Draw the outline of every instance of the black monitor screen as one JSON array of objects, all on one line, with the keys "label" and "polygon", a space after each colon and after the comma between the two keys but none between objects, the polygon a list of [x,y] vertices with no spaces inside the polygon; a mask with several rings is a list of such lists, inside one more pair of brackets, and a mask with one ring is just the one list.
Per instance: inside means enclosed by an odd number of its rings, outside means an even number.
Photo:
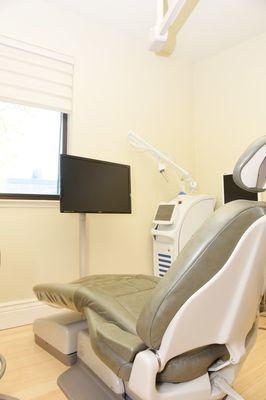
[{"label": "black monitor screen", "polygon": [[225,175],[223,176],[224,196],[224,203],[227,203],[232,201],[241,199],[248,200],[252,200],[257,201],[258,199],[258,195],[257,193],[253,193],[245,190],[236,185],[233,179],[233,174],[228,174],[230,175]]},{"label": "black monitor screen", "polygon": [[126,165],[73,156],[65,155],[61,155],[60,170],[60,212],[67,212],[92,213],[131,213],[131,200],[130,167]]}]

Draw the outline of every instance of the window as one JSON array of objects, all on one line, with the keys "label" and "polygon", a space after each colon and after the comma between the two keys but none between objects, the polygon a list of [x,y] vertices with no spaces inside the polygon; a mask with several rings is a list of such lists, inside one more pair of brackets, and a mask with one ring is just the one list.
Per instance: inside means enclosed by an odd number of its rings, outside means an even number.
[{"label": "window", "polygon": [[61,152],[66,152],[67,115],[59,112],[38,108],[10,103],[0,101],[0,198],[19,199],[59,199],[59,156]]}]

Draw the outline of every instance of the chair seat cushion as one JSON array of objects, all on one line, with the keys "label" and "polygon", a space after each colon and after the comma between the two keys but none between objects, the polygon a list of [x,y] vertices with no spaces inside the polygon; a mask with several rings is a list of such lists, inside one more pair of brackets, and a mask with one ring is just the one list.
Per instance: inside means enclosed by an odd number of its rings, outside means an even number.
[{"label": "chair seat cushion", "polygon": [[[135,357],[139,352],[148,348],[136,332],[137,321],[144,306],[149,300],[160,279],[153,276],[135,275],[100,275],[98,276],[90,276],[68,284],[48,284],[35,286],[34,290],[39,300],[47,302],[53,305],[72,309],[84,313],[87,318],[92,346],[98,356],[113,372],[123,380],[128,382]],[[221,345],[211,345],[179,356],[169,361],[165,369],[157,377],[158,382],[182,382],[190,380],[205,374],[212,363],[222,356],[227,353],[226,347]]]},{"label": "chair seat cushion", "polygon": [[145,275],[96,275],[86,277],[68,284],[44,284],[35,286],[34,291],[38,299],[55,306],[67,308],[81,312],[84,312],[84,308],[88,307],[104,318],[105,320],[112,321],[132,333],[136,334],[136,322],[144,305],[148,300],[153,290],[161,278]]}]

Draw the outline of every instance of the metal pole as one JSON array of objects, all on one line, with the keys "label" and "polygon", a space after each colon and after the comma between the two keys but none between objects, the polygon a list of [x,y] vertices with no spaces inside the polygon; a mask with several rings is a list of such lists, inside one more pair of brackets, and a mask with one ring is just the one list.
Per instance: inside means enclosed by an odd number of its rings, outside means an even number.
[{"label": "metal pole", "polygon": [[80,215],[79,213],[79,272],[80,278],[84,277],[87,275],[86,270],[86,241],[87,243],[86,236],[86,215],[85,213],[81,213]]}]

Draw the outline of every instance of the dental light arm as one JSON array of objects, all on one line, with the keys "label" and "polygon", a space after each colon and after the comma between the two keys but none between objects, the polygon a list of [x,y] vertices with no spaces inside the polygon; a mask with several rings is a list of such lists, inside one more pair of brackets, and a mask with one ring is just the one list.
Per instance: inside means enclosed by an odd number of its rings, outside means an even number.
[{"label": "dental light arm", "polygon": [[128,134],[128,140],[131,145],[139,149],[149,152],[158,162],[159,169],[160,173],[164,172],[165,168],[165,164],[170,166],[178,172],[181,181],[185,182],[189,187],[189,192],[193,192],[197,189],[197,184],[195,180],[191,176],[188,171],[187,171],[174,162],[168,157],[153,146],[147,142],[135,133],[130,131]]},{"label": "dental light arm", "polygon": [[163,48],[168,38],[168,31],[172,25],[177,21],[180,30],[185,21],[183,17],[183,13],[190,14],[198,0],[172,0],[171,3],[172,3],[166,13],[164,9],[165,0],[157,0],[157,21],[155,26],[151,30],[151,41],[150,50],[156,52],[160,52]]}]

